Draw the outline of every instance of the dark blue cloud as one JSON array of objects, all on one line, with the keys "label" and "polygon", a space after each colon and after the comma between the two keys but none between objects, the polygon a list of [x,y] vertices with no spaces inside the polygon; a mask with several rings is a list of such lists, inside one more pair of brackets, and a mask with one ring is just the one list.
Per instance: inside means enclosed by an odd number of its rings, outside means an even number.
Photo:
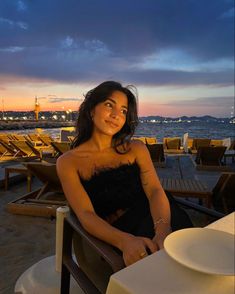
[{"label": "dark blue cloud", "polygon": [[42,0],[38,1],[26,0],[11,1],[1,0],[0,5],[0,74],[25,76],[48,80],[71,82],[102,80],[107,77],[112,77],[137,83],[148,84],[222,84],[226,85],[231,83],[233,76],[231,69],[220,72],[202,71],[185,72],[173,70],[165,71],[158,68],[149,70],[136,67],[132,66],[141,63],[147,56],[170,50],[178,50],[192,57],[193,63],[223,60],[233,60],[234,48],[234,5],[232,1],[220,0],[207,1],[201,0],[152,0],[140,1],[122,0],[118,1],[100,0],[63,0]]}]

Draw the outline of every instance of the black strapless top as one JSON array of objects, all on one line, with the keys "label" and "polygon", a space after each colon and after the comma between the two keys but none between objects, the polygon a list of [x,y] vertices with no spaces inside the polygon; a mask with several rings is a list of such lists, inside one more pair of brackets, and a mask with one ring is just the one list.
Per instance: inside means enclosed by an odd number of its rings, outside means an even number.
[{"label": "black strapless top", "polygon": [[96,212],[100,217],[105,218],[110,215],[114,213],[119,209],[127,210],[132,207],[136,205],[140,206],[146,204],[147,198],[143,189],[140,177],[140,169],[137,163],[135,162],[133,163],[120,165],[119,167],[101,169],[93,174],[90,179],[82,179],[81,177],[81,182],[86,191],[89,196],[94,208]]}]

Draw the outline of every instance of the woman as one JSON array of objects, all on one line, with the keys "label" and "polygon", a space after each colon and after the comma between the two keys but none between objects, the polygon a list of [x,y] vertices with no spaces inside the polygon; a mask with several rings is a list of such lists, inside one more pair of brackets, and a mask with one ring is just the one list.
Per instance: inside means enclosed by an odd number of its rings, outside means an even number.
[{"label": "woman", "polygon": [[133,135],[138,122],[136,99],[130,87],[123,87],[119,82],[107,81],[89,91],[80,107],[77,128],[78,134],[73,144],[73,149],[61,156],[57,161],[57,170],[68,202],[84,228],[92,235],[118,248],[122,253],[125,264],[129,265],[162,248],[164,240],[171,231],[171,224],[175,226],[174,220],[171,221],[171,215],[169,202],[160,183],[146,146],[139,140],[130,140]]}]

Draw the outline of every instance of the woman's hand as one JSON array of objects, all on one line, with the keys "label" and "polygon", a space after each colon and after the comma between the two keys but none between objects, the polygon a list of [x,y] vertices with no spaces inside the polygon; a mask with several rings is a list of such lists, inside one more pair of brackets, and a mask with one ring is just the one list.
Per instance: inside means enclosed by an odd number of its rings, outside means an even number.
[{"label": "woman's hand", "polygon": [[143,237],[137,237],[132,235],[128,235],[130,236],[124,240],[122,244],[122,246],[123,258],[126,266],[130,265],[143,258],[148,255],[147,250],[153,253],[158,250],[156,245],[151,239]]},{"label": "woman's hand", "polygon": [[155,244],[159,250],[164,248],[164,246],[163,246],[165,238],[172,232],[170,228],[169,228],[166,230],[157,232],[152,240]]}]

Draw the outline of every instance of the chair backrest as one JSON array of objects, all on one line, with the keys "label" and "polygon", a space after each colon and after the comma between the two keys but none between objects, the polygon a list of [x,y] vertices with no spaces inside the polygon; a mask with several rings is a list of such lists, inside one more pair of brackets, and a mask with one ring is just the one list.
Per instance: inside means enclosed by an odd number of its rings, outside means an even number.
[{"label": "chair backrest", "polygon": [[[118,253],[113,247],[89,234],[82,226],[77,218],[72,211],[65,219],[64,228],[64,232],[70,231],[68,225],[73,229],[73,246],[75,255],[81,271],[87,275],[87,279],[82,279],[82,275],[76,275],[76,270],[73,266],[69,271],[75,274],[76,280],[79,284],[81,288],[86,289],[91,282],[99,291],[90,290],[85,293],[105,293],[111,275],[125,267],[125,265],[121,254]],[[64,254],[68,249],[69,244],[68,240],[64,240],[63,245],[63,260],[64,258]],[[64,239],[65,239],[66,234],[64,234]]]},{"label": "chair backrest", "polygon": [[12,138],[10,134],[7,134],[3,133],[5,134],[0,134],[0,141],[8,144],[9,142]]},{"label": "chair backrest", "polygon": [[176,150],[180,149],[181,143],[181,138],[179,137],[166,138],[168,137],[164,138],[163,137],[163,142],[166,149],[178,149]]},{"label": "chair backrest", "polygon": [[225,146],[223,144],[223,140],[215,139],[211,139],[210,146]]},{"label": "chair backrest", "polygon": [[26,167],[42,182],[44,183],[48,183],[48,185],[51,189],[55,189],[61,191],[63,191],[59,178],[57,174],[56,168],[56,164],[40,163],[25,163]]},{"label": "chair backrest", "polygon": [[221,166],[222,164],[222,159],[225,152],[226,148],[225,146],[214,146],[216,147],[208,146],[209,147],[202,146],[204,147],[199,147],[195,161],[198,164],[213,166]]},{"label": "chair backrest", "polygon": [[213,190],[213,197],[212,199],[214,208],[219,211],[221,212],[228,213],[235,211],[235,196],[234,198],[235,192],[235,173],[233,172],[229,172],[225,173],[222,173],[218,181]]},{"label": "chair backrest", "polygon": [[40,133],[39,138],[42,142],[44,144],[48,146],[50,146],[52,141],[54,141],[50,136],[50,135],[45,134],[41,134]]},{"label": "chair backrest", "polygon": [[197,150],[201,147],[205,147],[210,146],[211,139],[205,138],[195,138],[193,139],[192,148],[193,150]]},{"label": "chair backrest", "polygon": [[10,144],[24,156],[34,156],[41,157],[41,155],[39,151],[32,146],[31,146],[29,142],[25,141],[10,140]]},{"label": "chair backrest", "polygon": [[164,162],[165,160],[163,144],[159,144],[161,143],[157,144],[146,144],[147,147],[149,151],[151,158],[153,162]]},{"label": "chair backrest", "polygon": [[153,144],[157,144],[157,139],[154,137],[146,137],[145,140],[146,140],[146,144],[150,145]]},{"label": "chair backrest", "polygon": [[53,141],[52,143],[51,141],[51,146],[55,149],[58,154],[59,155],[60,155],[70,150],[70,147],[71,143],[66,141],[67,142],[57,142]]},{"label": "chair backrest", "polygon": [[16,154],[16,150],[15,152],[14,149],[9,145],[3,141],[0,141],[0,154],[5,155],[7,155],[7,153],[13,156]]},{"label": "chair backrest", "polygon": [[12,134],[13,140],[24,141],[26,140],[25,136],[20,134]]}]

